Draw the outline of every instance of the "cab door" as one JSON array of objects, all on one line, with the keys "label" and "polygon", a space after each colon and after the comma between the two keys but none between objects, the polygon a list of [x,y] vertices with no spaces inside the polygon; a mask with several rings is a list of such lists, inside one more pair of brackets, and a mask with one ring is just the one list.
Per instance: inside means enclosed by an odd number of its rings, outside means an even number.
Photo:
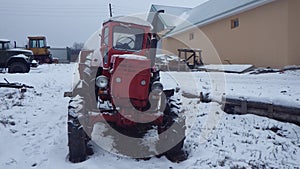
[{"label": "cab door", "polygon": [[10,53],[13,53],[11,52],[6,51],[9,49],[9,42],[3,42],[5,43],[0,43],[0,67],[5,67],[8,59],[9,59],[10,55]]}]

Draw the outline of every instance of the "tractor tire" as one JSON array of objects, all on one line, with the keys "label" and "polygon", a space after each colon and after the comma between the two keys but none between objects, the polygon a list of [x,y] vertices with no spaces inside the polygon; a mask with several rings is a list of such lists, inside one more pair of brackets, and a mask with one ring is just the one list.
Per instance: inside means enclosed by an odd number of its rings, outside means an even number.
[{"label": "tractor tire", "polygon": [[[158,127],[159,140],[156,147],[159,152],[164,152],[163,153],[157,156],[165,155],[167,159],[168,159],[173,162],[179,162],[183,161],[187,159],[187,154],[183,149],[185,137],[185,129],[186,131],[185,123],[185,119],[184,117],[180,117],[178,113],[180,111],[179,108],[179,103],[174,100],[170,99],[168,99],[168,104],[167,104],[164,112],[163,123],[162,125]],[[170,147],[167,151],[166,149],[165,151],[166,147]],[[172,145],[172,147],[169,146]]]},{"label": "tractor tire", "polygon": [[8,67],[8,73],[28,73],[30,71],[30,67],[27,66],[26,63],[20,62],[15,62],[11,63]]},{"label": "tractor tire", "polygon": [[69,114],[68,121],[68,136],[69,156],[69,161],[73,163],[77,163],[82,162],[86,160],[88,155],[88,151],[86,138],[86,134],[84,130],[82,125],[79,122],[78,118],[76,117],[77,118],[71,117]]},{"label": "tractor tire", "polygon": [[171,134],[168,135],[168,137],[162,138],[160,136],[160,140],[162,140],[166,143],[165,144],[171,145],[175,145],[170,149],[163,154],[167,157],[166,158],[173,162],[179,162],[183,161],[187,159],[187,154],[183,149],[185,137],[185,125],[183,121],[179,122],[175,121],[172,125],[173,130]]}]

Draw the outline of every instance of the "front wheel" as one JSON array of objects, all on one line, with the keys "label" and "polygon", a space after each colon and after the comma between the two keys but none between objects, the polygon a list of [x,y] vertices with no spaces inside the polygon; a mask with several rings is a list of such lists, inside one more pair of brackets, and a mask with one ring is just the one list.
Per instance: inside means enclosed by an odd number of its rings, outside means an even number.
[{"label": "front wheel", "polygon": [[28,73],[30,69],[30,68],[26,63],[22,62],[14,62],[10,64],[8,68],[8,73]]},{"label": "front wheel", "polygon": [[180,115],[182,113],[177,113],[180,112],[179,107],[175,100],[169,99],[165,109],[164,111],[163,124],[160,126],[158,126],[159,141],[156,147],[159,152],[163,152],[163,153],[159,155],[165,155],[170,161],[175,162],[180,162],[186,160],[188,155],[187,154],[183,149],[185,137],[185,132],[186,128],[185,123],[185,117]]},{"label": "front wheel", "polygon": [[79,122],[77,118],[69,117],[68,122],[68,137],[69,155],[69,161],[75,163],[81,162],[86,160],[87,156],[87,152],[86,135],[81,124]]},{"label": "front wheel", "polygon": [[[159,151],[163,150],[167,147],[169,147],[168,151],[167,149],[163,154],[160,155],[165,155],[170,161],[175,162],[179,162],[183,161],[187,159],[187,154],[183,149],[185,137],[185,123],[183,119],[178,119],[178,121],[176,121],[170,122],[173,124],[168,124],[167,126],[158,128],[159,137],[159,141],[157,147]],[[168,131],[166,130],[171,129]],[[165,134],[163,133],[166,132]]]}]

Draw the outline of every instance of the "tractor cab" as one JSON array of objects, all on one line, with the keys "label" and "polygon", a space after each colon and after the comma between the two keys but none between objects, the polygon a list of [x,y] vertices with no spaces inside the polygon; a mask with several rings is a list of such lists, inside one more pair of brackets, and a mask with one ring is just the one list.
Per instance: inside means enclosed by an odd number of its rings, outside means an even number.
[{"label": "tractor cab", "polygon": [[101,46],[100,50],[103,58],[103,65],[104,69],[109,69],[112,63],[113,59],[112,55],[133,54],[142,56],[146,56],[150,47],[150,37],[149,33],[151,28],[151,24],[141,19],[132,17],[115,17],[111,18],[103,23],[102,35],[101,42]]},{"label": "tractor cab", "polygon": [[47,46],[46,37],[44,36],[28,36],[28,42],[27,49],[31,50],[32,51],[34,55],[34,59],[38,61],[40,63],[51,63],[53,62],[52,55],[50,53],[49,46]]},{"label": "tractor cab", "polygon": [[[107,104],[98,104],[100,110],[104,112],[112,112],[117,110],[132,114],[132,108],[141,111],[147,110],[149,107],[149,92],[153,83],[153,79],[151,75],[153,75],[154,71],[151,66],[150,50],[151,38],[151,24],[141,19],[134,17],[114,17],[116,18],[111,18],[103,23],[100,51],[102,58],[103,67],[100,67],[99,75],[96,79],[96,85],[99,92],[97,93],[99,97],[100,103],[108,102],[111,106],[111,109],[107,109]],[[121,126],[131,125],[135,125],[134,121],[139,119],[131,119],[128,121],[121,121],[120,118],[113,118],[110,117],[108,121],[111,120],[117,123]]]}]

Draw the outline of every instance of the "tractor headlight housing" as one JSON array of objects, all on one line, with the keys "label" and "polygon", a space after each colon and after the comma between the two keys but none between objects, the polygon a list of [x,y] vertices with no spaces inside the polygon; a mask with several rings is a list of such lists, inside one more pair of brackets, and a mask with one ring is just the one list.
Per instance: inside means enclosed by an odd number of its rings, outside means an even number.
[{"label": "tractor headlight housing", "polygon": [[152,92],[154,92],[156,94],[160,95],[163,91],[163,85],[159,82],[157,81],[153,83],[151,88]]},{"label": "tractor headlight housing", "polygon": [[100,88],[102,89],[107,87],[108,85],[108,78],[106,76],[100,75],[102,76],[98,76],[96,79],[96,85]]}]

